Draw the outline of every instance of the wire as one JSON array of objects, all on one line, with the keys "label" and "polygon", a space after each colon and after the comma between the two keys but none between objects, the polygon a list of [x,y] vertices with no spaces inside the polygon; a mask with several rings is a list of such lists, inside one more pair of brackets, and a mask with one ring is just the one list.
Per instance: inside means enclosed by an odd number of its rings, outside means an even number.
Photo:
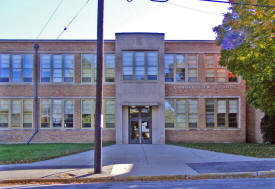
[{"label": "wire", "polygon": [[233,4],[242,5],[249,6],[264,7],[271,8],[275,8],[275,6],[266,5],[254,4],[246,3],[232,2],[225,1],[215,0],[199,0],[202,1],[212,2],[221,3]]},{"label": "wire", "polygon": [[45,24],[42,28],[38,35],[37,34],[36,38],[37,40],[46,28],[50,21],[53,17],[63,2],[63,0],[60,0],[60,1],[55,9]]},{"label": "wire", "polygon": [[77,12],[67,25],[65,27],[62,31],[57,37],[58,40],[62,35],[68,28],[77,17],[78,15],[79,17],[79,15],[84,8],[86,7],[90,0],[87,0]]},{"label": "wire", "polygon": [[166,3],[173,5],[173,6],[177,6],[180,7],[187,9],[192,10],[194,11],[203,13],[208,14],[221,16],[223,14],[213,13],[215,12],[210,12],[198,9],[196,9],[182,5],[169,2]]}]

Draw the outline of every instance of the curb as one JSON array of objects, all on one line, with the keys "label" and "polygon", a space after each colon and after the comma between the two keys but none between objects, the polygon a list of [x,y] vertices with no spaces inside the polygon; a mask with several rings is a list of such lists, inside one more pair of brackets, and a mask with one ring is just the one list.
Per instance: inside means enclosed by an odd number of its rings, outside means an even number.
[{"label": "curb", "polygon": [[241,178],[260,178],[275,177],[275,170],[272,170],[268,171],[246,172],[241,172],[219,173],[213,173],[193,175],[177,175],[155,176],[138,176],[116,177],[108,177],[86,178],[71,178],[37,179],[24,179],[8,180],[0,181],[0,185],[26,184],[38,184],[36,183],[43,184],[60,184],[81,183],[104,182],[118,182],[141,181],[168,181],[185,180],[189,180],[212,179],[218,179]]}]

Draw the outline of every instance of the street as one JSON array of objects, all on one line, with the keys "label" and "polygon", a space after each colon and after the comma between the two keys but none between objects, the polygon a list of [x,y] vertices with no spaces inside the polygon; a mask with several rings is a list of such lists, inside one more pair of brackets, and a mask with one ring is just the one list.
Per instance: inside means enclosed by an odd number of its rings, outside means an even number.
[{"label": "street", "polygon": [[184,189],[242,189],[246,188],[251,189],[275,189],[275,178],[249,178],[245,179],[223,179],[195,180],[173,181],[165,181],[135,182],[123,182],[101,183],[80,184],[62,185],[34,185],[14,186],[2,187],[8,189],[20,188],[21,189],[25,188],[38,189],[43,189],[47,188],[52,189],[92,189],[90,188],[99,189],[119,189],[126,188],[130,189],[143,188],[149,189],[154,188],[162,189],[160,188]]}]

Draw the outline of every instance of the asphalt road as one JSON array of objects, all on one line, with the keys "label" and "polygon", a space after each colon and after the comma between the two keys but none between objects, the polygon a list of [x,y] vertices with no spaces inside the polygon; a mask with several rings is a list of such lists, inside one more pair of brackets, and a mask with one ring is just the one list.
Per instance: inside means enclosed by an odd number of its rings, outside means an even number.
[{"label": "asphalt road", "polygon": [[138,188],[151,189],[160,189],[164,188],[179,189],[246,189],[244,188],[251,189],[275,189],[275,178],[249,178],[245,179],[217,179],[205,180],[201,180],[169,181],[145,182],[123,182],[101,183],[82,184],[64,185],[47,185],[39,186],[35,185],[15,186],[3,187],[6,189],[19,189],[17,188],[24,189],[22,188],[31,189],[47,189],[45,188],[54,189],[112,189],[134,189]]}]

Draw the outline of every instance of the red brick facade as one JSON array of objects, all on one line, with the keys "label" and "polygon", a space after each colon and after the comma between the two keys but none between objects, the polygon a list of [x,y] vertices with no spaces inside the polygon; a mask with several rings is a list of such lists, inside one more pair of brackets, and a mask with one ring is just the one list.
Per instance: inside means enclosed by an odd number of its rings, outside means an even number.
[{"label": "red brick facade", "polygon": [[[195,129],[165,129],[165,142],[245,142],[248,140],[252,142],[261,142],[258,126],[255,121],[255,114],[260,114],[251,107],[246,104],[245,93],[245,82],[240,80],[236,83],[209,83],[205,82],[205,69],[204,56],[209,53],[218,55],[219,48],[215,45],[214,41],[165,41],[164,44],[165,53],[193,53],[198,54],[198,82],[194,83],[165,83],[165,98],[198,98],[198,127]],[[95,84],[85,84],[81,83],[81,54],[86,53],[96,53],[96,41],[56,41],[46,40],[44,41],[38,41],[39,46],[39,54],[64,54],[69,53],[75,55],[74,82],[69,84],[38,83],[38,99],[53,99],[57,98],[62,99],[70,99],[74,100],[74,127],[70,129],[60,128],[62,129],[45,129],[39,128],[39,131],[32,141],[39,143],[59,142],[63,143],[76,142],[93,142],[94,134],[93,129],[85,129],[81,128],[81,99],[90,98],[94,98],[96,94]],[[239,121],[240,127],[235,129],[210,129],[205,127],[205,98],[234,98],[239,100],[240,117]],[[34,83],[0,83],[0,99],[11,99],[15,98],[24,99],[33,99],[34,93]],[[0,54],[34,54],[34,41],[29,40],[11,41],[0,41]],[[25,143],[33,133],[33,129],[26,129],[20,128],[16,129],[10,128],[0,128],[0,143]],[[116,82],[108,84],[104,83],[104,98],[116,99]],[[116,129],[103,129],[103,141],[116,142]],[[105,52],[115,54],[115,40],[111,41],[106,41],[104,46]],[[40,77],[40,69],[38,69],[38,79]],[[38,68],[40,67],[40,62],[38,57]],[[38,117],[40,108],[38,102]]]}]

